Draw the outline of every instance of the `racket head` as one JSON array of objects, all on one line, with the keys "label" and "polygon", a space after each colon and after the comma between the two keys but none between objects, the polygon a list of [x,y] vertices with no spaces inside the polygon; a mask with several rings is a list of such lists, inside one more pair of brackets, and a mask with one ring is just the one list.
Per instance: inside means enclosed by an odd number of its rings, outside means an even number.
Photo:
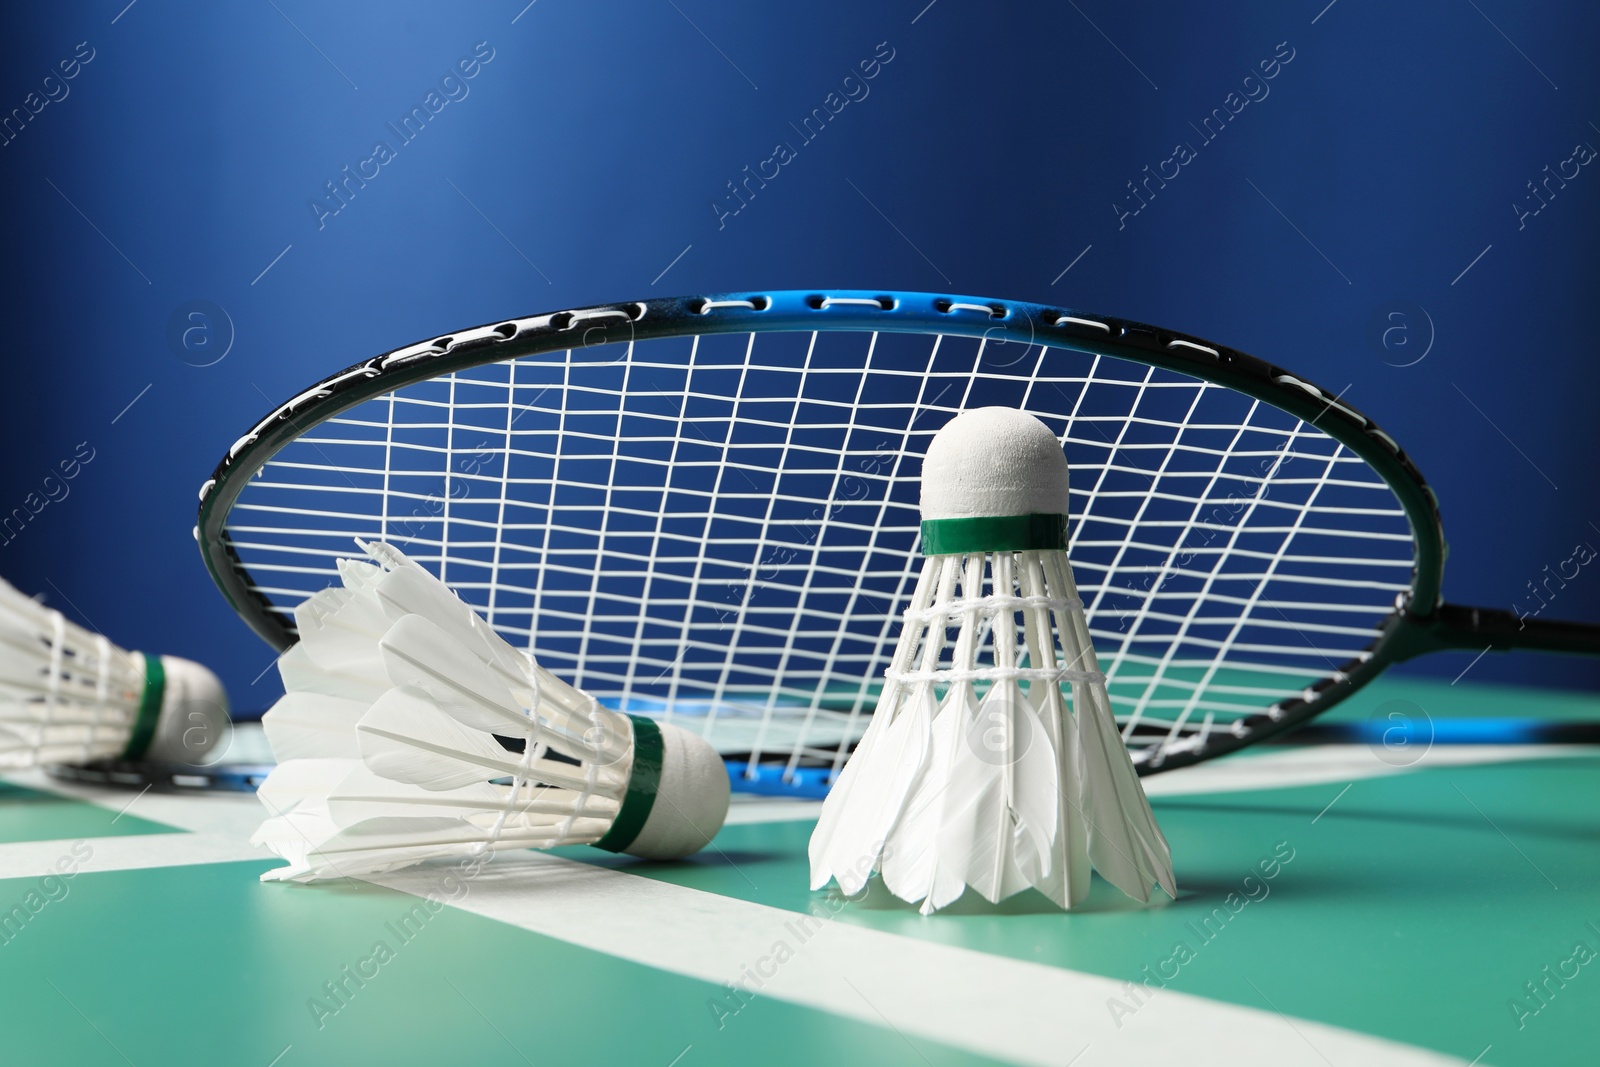
[{"label": "racket head", "polygon": [[103,760],[79,765],[49,765],[45,769],[50,776],[59,780],[126,789],[174,793],[255,792],[273,768],[274,763],[222,763],[205,767],[138,761]]},{"label": "racket head", "polygon": [[1329,708],[1415,646],[1416,622],[1436,607],[1445,548],[1436,501],[1409,457],[1366,416],[1297,374],[1194,336],[1082,311],[1021,302],[906,292],[787,291],[641,301],[504,320],[397,349],[333,374],[277,408],[234,444],[202,489],[197,537],[210,574],[243,619],[278,649],[294,642],[293,607],[335,577],[334,558],[356,554],[352,538],[390,539],[441,574],[505,636],[575,683],[626,711],[667,714],[757,766],[780,757],[784,776],[811,765],[838,767],[866,721],[917,573],[917,486],[922,448],[954,411],[995,402],[1030,409],[1062,437],[1073,472],[1072,554],[1125,739],[1142,774],[1182,766],[1273,736]]}]

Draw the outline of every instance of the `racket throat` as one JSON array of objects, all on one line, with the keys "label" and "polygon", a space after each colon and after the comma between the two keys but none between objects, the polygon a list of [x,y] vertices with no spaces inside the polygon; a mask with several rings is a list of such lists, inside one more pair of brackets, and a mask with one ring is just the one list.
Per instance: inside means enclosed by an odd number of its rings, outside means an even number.
[{"label": "racket throat", "polygon": [[1480,652],[1522,650],[1588,655],[1600,654],[1600,628],[1587,624],[1543,619],[1510,611],[1443,603],[1429,616],[1409,614],[1396,617],[1381,645],[1381,654],[1391,662],[1400,662],[1436,651],[1455,650]]}]

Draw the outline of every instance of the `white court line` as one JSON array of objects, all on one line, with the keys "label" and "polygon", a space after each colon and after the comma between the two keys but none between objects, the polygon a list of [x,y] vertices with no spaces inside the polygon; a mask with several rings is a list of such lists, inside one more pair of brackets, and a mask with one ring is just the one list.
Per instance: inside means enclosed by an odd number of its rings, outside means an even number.
[{"label": "white court line", "polygon": [[[722,987],[750,968],[770,962],[780,941],[794,953],[764,983],[759,995],[843,1016],[999,1059],[1060,1067],[1066,1050],[1092,1046],[1081,1064],[1185,1064],[1236,1067],[1245,1049],[1253,1061],[1289,1065],[1460,1065],[1462,1060],[1319,1023],[1162,989],[1118,1029],[1106,1001],[1126,994],[1117,980],[831,921],[824,915],[815,920],[787,911],[538,853],[504,854],[482,871],[456,908],[569,943]],[[394,890],[439,899],[441,871],[418,868],[370,879]]]},{"label": "white court line", "polygon": [[[129,806],[130,791],[56,779],[37,769],[0,774],[0,780],[38,791],[52,793],[119,812],[127,805],[126,814],[182,830],[248,839],[267,816],[266,809],[253,794],[240,792],[188,793],[148,792]],[[0,845],[0,851],[11,846]]]},{"label": "white court line", "polygon": [[734,825],[791,821],[813,820],[817,818],[823,803],[819,800],[789,799],[735,794],[724,825]]},{"label": "white court line", "polygon": [[1366,744],[1308,746],[1262,756],[1250,756],[1212,761],[1142,780],[1148,796],[1158,797],[1288,788],[1364,779],[1432,769],[1589,755],[1600,753],[1600,746],[1558,745],[1436,745],[1411,766],[1396,766],[1383,762]]},{"label": "white court line", "polygon": [[264,850],[249,844],[247,839],[215,834],[189,833],[168,833],[7,843],[0,847],[0,879],[42,877],[60,872],[59,860],[81,856],[84,844],[91,850],[90,858],[77,863],[78,873],[175,867],[271,858]]}]

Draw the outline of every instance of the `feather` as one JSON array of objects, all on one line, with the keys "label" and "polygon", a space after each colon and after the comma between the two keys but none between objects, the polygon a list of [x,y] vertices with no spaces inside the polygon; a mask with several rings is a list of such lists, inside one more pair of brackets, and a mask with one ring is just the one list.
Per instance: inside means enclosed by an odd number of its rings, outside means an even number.
[{"label": "feather", "polygon": [[[373,588],[390,620],[398,621],[408,615],[419,615],[429,620],[488,667],[509,687],[517,704],[526,708],[537,704],[555,729],[576,738],[592,728],[590,714],[595,702],[587,695],[546,671],[536,679],[537,665],[531,655],[513,648],[481,617],[454,594],[444,582],[388,544],[367,544],[367,551],[393,569]],[[574,726],[555,712],[579,720]]]},{"label": "feather", "polygon": [[1078,728],[1057,686],[1052,686],[1048,698],[1053,709],[1041,717],[1046,726],[1056,724],[1055,761],[1054,775],[1056,783],[1057,830],[1053,844],[1051,869],[1035,885],[1041,892],[1064,909],[1070,909],[1087,897],[1090,889],[1092,866],[1088,852],[1088,834],[1081,803],[1081,782]]},{"label": "feather", "polygon": [[[1087,828],[1089,857],[1096,870],[1129,896],[1148,903],[1152,882],[1159,883],[1169,896],[1177,896],[1169,846],[1160,830],[1118,730],[1103,679],[1073,683],[1073,703],[1080,741],[1081,804]],[[1082,610],[1066,613],[1060,622],[1063,643],[1074,667],[1099,674],[1098,663]],[[1055,582],[1064,595],[1077,599],[1076,586],[1064,555],[1049,560]]]},{"label": "feather", "polygon": [[251,837],[251,844],[265,847],[289,862],[291,866],[264,873],[261,880],[277,880],[293,872],[306,872],[307,856],[319,842],[335,834],[337,829],[327,810],[326,795],[353,765],[355,761],[336,759],[301,759],[278,763],[258,789],[257,796],[272,814]]},{"label": "feather", "polygon": [[[1032,736],[1023,733],[1031,724],[1019,714],[1024,699],[1016,681],[1015,616],[1009,607],[994,614],[990,628],[996,679],[973,714],[964,721],[950,776],[950,789],[955,797],[939,836],[939,850],[948,863],[941,871],[932,893],[923,902],[927,912],[953,901],[969,885],[994,903],[1030,884],[1027,872],[1041,868],[1033,843],[1037,829],[1018,820],[1019,762],[1027,759],[1035,746]],[[1011,554],[999,552],[992,557],[992,589],[1010,594],[1014,586]],[[970,600],[982,595],[982,559],[975,554],[970,561],[965,589]],[[1036,804],[1029,800],[1029,815],[1036,816]]]},{"label": "feather", "polygon": [[326,815],[325,797],[356,764],[355,760],[335,758],[289,759],[277,764],[258,788],[257,796],[274,816],[284,816],[308,806],[319,806]]},{"label": "feather", "polygon": [[1017,752],[1011,768],[1012,781],[1009,802],[1014,823],[1013,853],[1028,886],[1036,885],[1047,877],[1053,867],[1053,848],[1057,832],[1060,799],[1057,757],[1049,735],[1030,702],[1019,693],[1009,706]]},{"label": "feather", "polygon": [[1177,896],[1169,847],[1159,828],[1115,724],[1102,685],[1082,685],[1084,699],[1075,698],[1082,743],[1083,806],[1088,828],[1089,856],[1095,868],[1126,894],[1145,903],[1149,900],[1151,882],[1158,882],[1169,896]]},{"label": "feather", "polygon": [[[509,737],[530,739],[547,745],[573,759],[612,764],[624,758],[633,735],[625,717],[601,707],[591,699],[583,696],[582,718],[540,702],[537,717],[529,712],[501,675],[484,663],[470,648],[458,642],[429,619],[409,614],[393,624],[380,642],[387,674],[394,684],[412,686],[428,694],[441,710],[469,728]],[[539,692],[558,692],[547,677]]]},{"label": "feather", "polygon": [[853,806],[851,800],[854,784],[863,765],[871,762],[870,754],[891,716],[874,713],[855,750],[830,786],[808,845],[808,855],[811,873],[811,890],[823,889],[834,876],[828,862],[834,839]]},{"label": "feather", "polygon": [[[919,821],[905,842],[896,836],[894,858],[898,861],[893,881],[908,891],[900,895],[909,901],[923,900],[925,914],[932,910],[931,898],[936,886],[954,884],[953,892],[958,895],[965,886],[963,875],[940,849],[940,832],[961,796],[952,788],[952,774],[966,727],[978,705],[970,685],[957,682],[948,689],[935,722],[929,772],[919,790],[922,795],[912,802],[918,807]],[[981,553],[948,559],[943,565],[936,612],[928,613],[931,631],[924,639],[924,670],[934,670],[948,623],[960,619],[951,665],[953,671],[972,672],[984,628],[979,611],[967,610],[951,615],[956,590],[955,579],[959,574],[960,589],[969,601],[981,595],[985,560]],[[890,884],[887,869],[884,884]]]},{"label": "feather", "polygon": [[321,669],[366,677],[381,676],[374,641],[387,629],[389,621],[374,597],[359,590],[331,587],[320,591],[303,601],[294,611],[300,646],[309,660]]},{"label": "feather", "polygon": [[392,625],[379,641],[386,670],[393,684],[413,687],[425,693],[439,708],[466,727],[510,737],[527,737],[536,725],[502,679],[475,654],[430,619],[419,615],[406,615]]},{"label": "feather", "polygon": [[[1056,765],[1051,769],[1057,828],[1051,843],[1050,864],[1034,881],[1035,888],[1063,908],[1071,908],[1089,894],[1092,867],[1087,854],[1087,837],[1078,795],[1080,784],[1077,727],[1058,683],[1039,681],[1031,685],[1029,695],[1037,717],[1036,721],[1050,741]],[[1035,602],[1024,608],[1024,631],[1028,660],[1034,667],[1053,668],[1060,666],[1050,611],[1043,603],[1048,601],[1052,582],[1047,579],[1043,552],[1018,552],[1018,583],[1023,596]]]},{"label": "feather", "polygon": [[369,660],[374,673],[366,674],[352,673],[344,668],[332,670],[320,666],[311,659],[304,644],[296,643],[280,656],[277,665],[285,690],[291,692],[310,692],[368,703],[374,700],[392,686],[382,668],[381,659],[375,656]]},{"label": "feather", "polygon": [[393,568],[373,589],[389,621],[396,622],[410,614],[426,618],[479,659],[501,674],[504,680],[526,682],[528,662],[433,574],[386,545],[369,545],[369,553],[388,548],[390,554],[380,557]]},{"label": "feather", "polygon": [[430,859],[471,855],[484,850],[490,834],[459,818],[403,819],[388,818],[370,819],[342,829],[292,816],[282,820],[269,820],[257,835],[265,834],[273,823],[284,823],[284,828],[274,828],[275,841],[265,843],[289,862],[289,866],[264,873],[261,880],[306,882],[331,878],[345,878],[384,873]]},{"label": "feather", "polygon": [[274,756],[279,761],[333,757],[355,759],[360,757],[354,727],[371,703],[312,692],[291,690],[278,700],[262,717],[262,725]]},{"label": "feather", "polygon": [[[537,803],[522,804],[511,819],[502,819],[504,789],[482,783],[448,792],[433,793],[375,776],[357,760],[294,760],[276,767],[259,793],[276,814],[263,823],[251,840],[283,857],[290,865],[262,874],[262,880],[310,881],[384,873],[433,858],[474,855],[486,849],[545,847],[561,843],[565,817],[536,811]],[[591,838],[599,836],[615,813],[604,798],[589,798],[584,814],[595,811],[597,818],[580,820]]]},{"label": "feather", "polygon": [[519,797],[511,797],[511,787],[482,781],[449,790],[430,790],[378,776],[360,764],[339,781],[328,797],[328,810],[338,826],[350,826],[365,819],[385,816],[422,817],[448,815],[465,818],[509,812],[514,823],[551,828],[569,816],[610,821],[617,814],[618,806],[613,800],[562,789],[538,788],[524,789]]},{"label": "feather", "polygon": [[821,868],[813,864],[813,884],[821,874],[831,874],[848,896],[860,892],[876,866],[879,855],[905,803],[905,799],[923,772],[929,747],[930,719],[923,713],[897,715],[884,732],[880,742],[854,758],[865,758],[851,793],[848,811],[844,811],[821,859]]},{"label": "feather", "polygon": [[994,903],[1036,883],[1049,873],[1057,820],[1056,759],[1049,741],[1015,683],[995,683],[967,724],[956,750],[949,790],[957,799],[938,839],[941,857],[950,861],[929,899],[932,908],[942,907],[960,895],[962,885],[969,885]]},{"label": "feather", "polygon": [[[340,558],[335,562],[342,584],[345,589],[358,593],[370,593],[381,580],[385,572],[383,567],[351,558]],[[359,538],[356,544],[361,545]]]},{"label": "feather", "polygon": [[967,886],[984,884],[1005,861],[1005,847],[1011,835],[995,829],[1007,817],[1000,794],[1003,780],[992,765],[976,756],[972,734],[976,726],[981,732],[985,710],[981,707],[961,714],[949,782],[950,798],[937,836],[938,862],[932,887],[921,903],[925,915],[958,900]]},{"label": "feather", "polygon": [[[846,855],[850,864],[865,863],[869,874],[878,857],[877,849],[868,857],[848,855],[860,840],[856,824],[862,816],[864,801],[854,799],[855,783],[864,776],[863,767],[875,768],[883,764],[874,754],[902,710],[904,692],[901,678],[911,667],[918,649],[918,642],[903,635],[896,649],[885,686],[870,722],[855,750],[831,786],[808,847],[811,871],[811,889],[822,889],[836,873],[832,860],[837,855]],[[947,577],[945,563],[930,559],[922,568],[908,611],[914,616],[928,609],[935,589],[953,581],[953,573]],[[852,837],[852,843],[836,851],[835,840],[842,833]],[[875,800],[882,800],[874,791]]]},{"label": "feather", "polygon": [[[931,718],[930,747],[926,770],[905,803],[905,811],[886,845],[881,866],[885,886],[898,897],[913,903],[923,900],[932,889],[939,864],[939,834],[951,796],[951,769],[964,712],[963,700],[953,692],[943,704],[922,712]],[[932,688],[928,687],[916,699],[935,704]]]},{"label": "feather", "polygon": [[457,788],[520,772],[521,758],[498,745],[490,734],[469,728],[453,717],[440,714],[437,702],[427,691],[405,686],[386,692],[360,719],[355,728],[361,756],[369,768],[379,776],[437,791]]}]

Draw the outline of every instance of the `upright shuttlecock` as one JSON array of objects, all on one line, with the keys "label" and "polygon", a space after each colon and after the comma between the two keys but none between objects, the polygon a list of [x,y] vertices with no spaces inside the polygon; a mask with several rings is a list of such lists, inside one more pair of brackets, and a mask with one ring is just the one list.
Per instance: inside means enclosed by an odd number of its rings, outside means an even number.
[{"label": "upright shuttlecock", "polygon": [[706,740],[667,723],[616,713],[544,669],[530,654],[513,648],[440,580],[391,545],[363,544],[374,563],[340,559],[341,588],[327,588],[304,601],[294,612],[301,640],[279,660],[286,693],[262,719],[278,763],[257,793],[272,814],[252,839],[290,862],[262,879],[300,881],[387,872],[434,858],[470,856],[494,850],[585,844],[653,859],[679,858],[704,846],[721,827],[730,797],[725,764]]},{"label": "upright shuttlecock", "polygon": [[877,870],[891,892],[930,913],[955,901],[969,885],[993,903],[1032,886],[1066,909],[1088,893],[1091,865],[1127,895],[1148,902],[1153,882],[1175,896],[1170,854],[1118,732],[1067,557],[1068,469],[1061,446],[1049,429],[1027,413],[992,406],[959,414],[932,439],[924,461],[921,499],[924,564],[872,722],[830,792],[809,846],[814,890],[835,879],[846,894],[858,893]]},{"label": "upright shuttlecock", "polygon": [[126,651],[0,581],[0,768],[11,769],[46,763],[83,763],[103,759],[147,760],[183,764],[200,764],[226,732],[229,717],[225,691],[211,670],[185,659]]}]

